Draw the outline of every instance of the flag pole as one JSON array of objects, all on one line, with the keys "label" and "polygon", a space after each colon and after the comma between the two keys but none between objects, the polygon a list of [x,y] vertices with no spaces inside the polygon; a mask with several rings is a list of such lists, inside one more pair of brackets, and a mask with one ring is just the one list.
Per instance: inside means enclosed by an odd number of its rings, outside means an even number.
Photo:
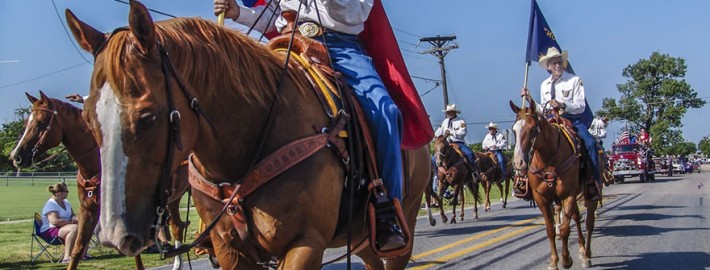
[{"label": "flag pole", "polygon": [[220,26],[224,26],[224,24],[225,12],[223,12],[219,14],[217,18],[217,24]]},{"label": "flag pole", "polygon": [[[529,71],[530,63],[529,61],[526,61],[525,66],[524,80],[523,84],[523,88],[527,88],[528,76]],[[522,96],[522,108],[525,108],[526,104],[526,100],[525,96]]]}]

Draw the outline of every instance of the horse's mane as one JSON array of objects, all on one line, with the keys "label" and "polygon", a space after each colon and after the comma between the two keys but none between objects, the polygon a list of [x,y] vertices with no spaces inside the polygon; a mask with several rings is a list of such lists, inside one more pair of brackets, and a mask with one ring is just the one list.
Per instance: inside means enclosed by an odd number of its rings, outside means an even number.
[{"label": "horse's mane", "polygon": [[79,118],[82,122],[83,121],[82,116],[82,109],[76,107],[68,103],[58,99],[53,98],[49,98],[50,105],[57,111],[62,113],[63,114],[69,114],[73,117]]},{"label": "horse's mane", "polygon": [[[273,93],[278,87],[278,81],[283,65],[283,57],[275,54],[249,37],[238,32],[221,27],[209,21],[198,18],[177,18],[155,23],[157,39],[164,45],[178,73],[201,89],[194,89],[205,94],[217,95],[234,94],[241,95],[247,100],[264,104],[273,97]],[[145,57],[139,52],[137,42],[130,31],[119,31],[112,36],[105,49],[108,61],[105,72],[109,82],[117,84],[115,89],[126,89],[125,85],[139,85],[136,76],[125,76],[133,71],[126,68],[126,60]],[[299,72],[289,72],[289,79],[295,80],[297,84],[307,85],[304,76],[294,76]],[[220,92],[205,93],[211,89],[216,89]],[[128,91],[141,91],[141,89],[131,89]],[[131,93],[137,95],[141,93]]]}]

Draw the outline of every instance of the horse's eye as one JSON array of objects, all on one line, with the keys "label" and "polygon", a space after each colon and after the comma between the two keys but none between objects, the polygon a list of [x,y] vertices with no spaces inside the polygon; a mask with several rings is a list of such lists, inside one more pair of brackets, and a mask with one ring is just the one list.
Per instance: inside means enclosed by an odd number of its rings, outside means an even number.
[{"label": "horse's eye", "polygon": [[154,112],[144,112],[139,116],[138,123],[139,127],[143,128],[151,126],[155,121],[156,121],[157,117]]}]

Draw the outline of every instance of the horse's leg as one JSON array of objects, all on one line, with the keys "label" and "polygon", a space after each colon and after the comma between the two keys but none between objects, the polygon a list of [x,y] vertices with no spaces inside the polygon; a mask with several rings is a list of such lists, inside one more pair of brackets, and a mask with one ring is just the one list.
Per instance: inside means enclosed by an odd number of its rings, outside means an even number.
[{"label": "horse's leg", "polygon": [[475,188],[479,185],[478,184],[473,182],[469,182],[467,185],[468,188],[471,193],[474,200],[474,219],[478,219],[477,208],[477,197],[479,196],[476,196],[478,190]]},{"label": "horse's leg", "polygon": [[428,220],[431,227],[436,225],[436,221],[433,217],[433,215],[431,209],[431,201],[433,198],[433,194],[434,194],[432,185],[434,180],[434,178],[432,175],[427,183],[423,193],[423,199],[425,202]]},{"label": "horse's leg", "polygon": [[452,208],[452,217],[450,223],[451,224],[455,224],[457,223],[456,220],[457,219],[456,214],[456,208],[458,204],[460,191],[460,185],[455,185],[454,187],[454,191],[452,199],[453,203],[454,201]]},{"label": "horse's leg", "polygon": [[134,257],[135,265],[135,269],[138,270],[145,270],[145,268],[142,261],[140,254],[139,254]]},{"label": "horse's leg", "polygon": [[575,196],[571,196],[566,198],[562,201],[564,214],[563,215],[562,222],[560,226],[560,234],[562,241],[562,266],[566,269],[571,268],[573,261],[570,255],[569,248],[570,224],[571,216],[575,213],[579,212]]},{"label": "horse's leg", "polygon": [[[182,244],[184,232],[186,231],[188,224],[182,221],[180,216],[179,209],[180,199],[176,200],[168,203],[169,218],[168,222],[172,236],[175,239],[174,244],[174,248],[179,248]],[[173,269],[181,269],[182,265],[182,255],[178,255],[174,257]]]},{"label": "horse's leg", "polygon": [[[448,183],[446,183],[443,179],[444,175],[443,174],[439,174],[439,183],[438,198],[443,198],[444,191],[449,188],[448,187]],[[440,214],[442,221],[442,223],[446,224],[448,220],[448,219],[444,211],[444,205],[443,200],[439,200],[439,206]]]},{"label": "horse's leg", "polygon": [[78,188],[80,203],[78,228],[77,235],[74,246],[71,252],[71,259],[67,269],[76,269],[80,260],[81,260],[87,249],[97,223],[98,223],[98,206],[92,201],[90,197],[87,197],[87,192],[80,184]]},{"label": "horse's leg", "polygon": [[553,216],[554,223],[555,227],[555,231],[557,235],[556,239],[561,239],[560,235],[560,226],[561,222],[560,221],[561,209],[561,205],[555,204],[553,204],[554,213]]},{"label": "horse's leg", "polygon": [[513,171],[509,168],[512,168],[512,163],[508,163],[506,168],[508,171],[506,179],[502,179],[505,181],[504,192],[501,192],[501,194],[506,194],[503,197],[503,208],[507,208],[507,199],[510,193],[510,185],[511,179],[513,175]]},{"label": "horse's leg", "polygon": [[546,231],[550,247],[551,255],[550,263],[548,267],[549,270],[557,270],[558,257],[556,248],[555,237],[555,230],[553,225],[552,208],[549,202],[544,201],[541,195],[534,194],[534,199],[545,221]]},{"label": "horse's leg", "polygon": [[582,267],[592,267],[591,258],[592,254],[591,247],[591,243],[592,235],[595,225],[595,217],[594,213],[597,207],[597,202],[585,201],[585,206],[587,207],[587,211],[586,228],[587,232],[586,237],[586,244],[584,245],[585,249],[584,256],[582,263]]},{"label": "horse's leg", "polygon": [[278,269],[288,270],[289,269],[319,269],[321,266],[323,256],[326,246],[326,239],[323,239],[322,234],[315,228],[310,228],[304,232],[304,236],[299,240],[295,241],[286,252],[284,256],[277,261]]},{"label": "horse's leg", "polygon": [[462,221],[464,220],[465,206],[465,193],[464,186],[466,185],[461,185],[459,186],[460,194],[460,200],[461,198],[460,205],[460,212],[461,210],[460,216],[460,220]]},{"label": "horse's leg", "polygon": [[[489,211],[490,209],[490,192],[492,188],[491,181],[485,181],[485,194],[486,198],[484,211]],[[488,179],[491,180],[493,179]]]},{"label": "horse's leg", "polygon": [[496,186],[498,187],[500,193],[502,206],[504,209],[506,206],[505,198],[507,197],[507,194],[503,193],[506,191],[504,191],[502,183],[501,184],[502,178],[501,181],[496,182]]}]

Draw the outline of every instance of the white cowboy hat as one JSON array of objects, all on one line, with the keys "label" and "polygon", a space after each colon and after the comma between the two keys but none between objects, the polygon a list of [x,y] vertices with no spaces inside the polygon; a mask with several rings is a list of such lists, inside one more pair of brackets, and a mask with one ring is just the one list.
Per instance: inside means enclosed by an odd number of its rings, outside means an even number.
[{"label": "white cowboy hat", "polygon": [[539,58],[539,65],[544,68],[547,69],[547,61],[555,57],[561,56],[562,58],[562,64],[564,68],[566,68],[568,61],[568,52],[564,49],[560,54],[560,51],[555,47],[552,47],[548,48],[547,53]]},{"label": "white cowboy hat", "polygon": [[461,113],[461,111],[457,108],[456,104],[449,104],[447,105],[445,110],[442,111],[445,112],[449,112],[453,111],[459,113]]},{"label": "white cowboy hat", "polygon": [[490,122],[486,127],[487,129],[491,129],[492,128],[497,129],[497,124],[496,124],[492,122]]}]

